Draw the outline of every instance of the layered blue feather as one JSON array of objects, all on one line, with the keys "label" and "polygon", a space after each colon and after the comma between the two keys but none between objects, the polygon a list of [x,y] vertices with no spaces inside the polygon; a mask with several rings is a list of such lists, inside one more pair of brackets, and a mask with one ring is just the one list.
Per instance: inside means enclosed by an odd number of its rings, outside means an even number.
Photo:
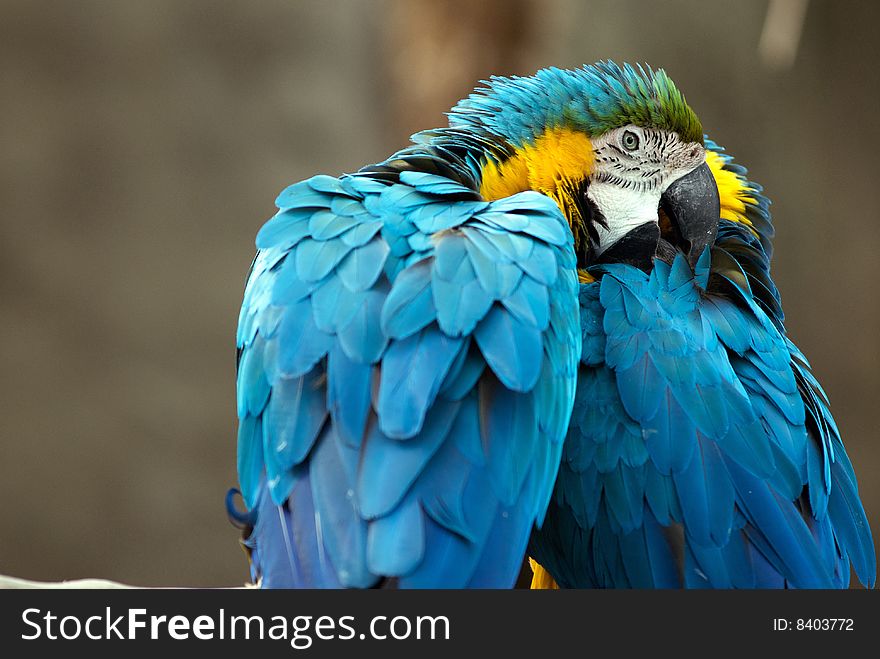
[{"label": "layered blue feather", "polygon": [[[682,254],[670,266],[658,260],[650,274],[619,263],[592,268],[598,281],[580,286],[582,352],[576,400],[555,492],[543,527],[533,534],[530,551],[562,587],[839,588],[848,586],[851,563],[863,584],[873,585],[876,569],[873,545],[850,466],[823,392],[802,355],[785,335],[780,314],[770,317],[743,278],[725,276],[725,270],[707,249],[693,272]],[[720,242],[739,240],[758,245],[746,230],[723,222]]]},{"label": "layered blue feather", "polygon": [[391,180],[380,175],[318,176],[291,186],[278,197],[279,212],[258,232],[258,254],[246,288],[238,332],[239,470],[241,489],[254,527],[247,539],[254,576],[266,587],[369,587],[393,580],[402,587],[510,587],[517,576],[532,525],[543,516],[554,483],[573,401],[580,347],[572,235],[558,207],[545,196],[528,192],[488,204],[453,177],[405,170]]}]

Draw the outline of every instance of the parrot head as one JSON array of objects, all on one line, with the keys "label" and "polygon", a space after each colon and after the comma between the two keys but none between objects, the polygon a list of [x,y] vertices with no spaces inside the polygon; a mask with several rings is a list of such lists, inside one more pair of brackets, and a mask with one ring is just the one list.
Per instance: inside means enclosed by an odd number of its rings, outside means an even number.
[{"label": "parrot head", "polygon": [[707,164],[701,123],[665,71],[619,64],[608,61],[573,70],[545,69],[530,77],[494,78],[457,105],[450,114],[450,128],[475,132],[486,142],[503,145],[487,154],[480,170],[480,194],[490,200],[527,190],[536,190],[554,198],[570,222],[581,267],[604,262],[626,262],[649,271],[655,258],[670,261],[681,250],[693,265],[705,247],[714,241],[719,219],[719,198],[716,182]]}]

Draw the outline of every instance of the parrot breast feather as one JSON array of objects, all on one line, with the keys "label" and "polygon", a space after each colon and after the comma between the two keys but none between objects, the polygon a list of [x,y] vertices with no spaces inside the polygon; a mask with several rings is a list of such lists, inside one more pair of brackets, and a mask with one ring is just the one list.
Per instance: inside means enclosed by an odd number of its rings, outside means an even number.
[{"label": "parrot breast feather", "polygon": [[[693,272],[682,255],[670,266],[657,260],[651,274],[623,264],[601,266],[600,280],[580,287],[583,349],[575,406],[547,524],[534,535],[529,552],[563,586],[588,587],[839,588],[848,585],[850,561],[864,584],[872,584],[876,567],[870,533],[855,485],[855,479],[821,389],[801,354],[780,329],[781,321],[763,310],[771,307],[753,296],[744,270],[725,280],[729,259],[721,252],[738,249],[737,237],[754,241],[746,228],[727,223],[712,254],[707,249]],[[727,295],[706,293],[711,271],[714,290],[724,289]],[[768,299],[779,298],[774,286]]]}]

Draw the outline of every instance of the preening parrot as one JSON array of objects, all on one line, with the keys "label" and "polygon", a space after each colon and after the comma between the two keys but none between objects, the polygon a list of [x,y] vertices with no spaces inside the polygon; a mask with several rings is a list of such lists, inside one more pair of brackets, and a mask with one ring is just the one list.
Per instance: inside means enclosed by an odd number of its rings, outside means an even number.
[{"label": "preening parrot", "polygon": [[852,470],[824,393],[804,356],[786,336],[779,294],[770,276],[772,228],[767,199],[741,168],[703,133],[702,125],[666,72],[605,61],[575,70],[545,69],[530,77],[494,78],[451,109],[448,127],[417,133],[411,145],[380,163],[340,177],[321,175],[290,185],[275,200],[279,211],[259,230],[237,332],[238,472],[245,513],[228,497],[229,514],[242,526],[253,579],[264,587],[511,587],[527,554],[533,559],[534,587],[839,588],[849,584],[851,564],[862,584],[874,584],[876,567],[873,543]]}]

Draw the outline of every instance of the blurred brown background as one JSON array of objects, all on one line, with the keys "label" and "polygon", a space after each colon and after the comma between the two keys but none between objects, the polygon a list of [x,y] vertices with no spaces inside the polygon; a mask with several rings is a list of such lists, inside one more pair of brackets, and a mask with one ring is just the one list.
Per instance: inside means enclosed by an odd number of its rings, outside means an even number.
[{"label": "blurred brown background", "polygon": [[317,172],[340,173],[379,160],[403,145],[411,132],[440,124],[449,105],[489,74],[528,74],[545,65],[575,66],[607,57],[665,67],[684,91],[712,137],[726,146],[769,191],[778,230],[774,275],[782,292],[791,334],[807,354],[832,400],[876,535],[880,536],[880,445],[876,430],[880,395],[880,308],[876,291],[880,270],[880,224],[876,202],[877,121],[880,3],[809,1],[801,33],[797,0],[780,1],[764,40],[768,1],[675,0],[341,1],[336,2],[165,0],[146,2],[0,0],[0,552],[0,573],[46,580],[97,576],[145,585],[231,586],[246,579],[246,563],[224,513],[223,494],[235,481],[233,336],[254,236],[283,186]]}]

